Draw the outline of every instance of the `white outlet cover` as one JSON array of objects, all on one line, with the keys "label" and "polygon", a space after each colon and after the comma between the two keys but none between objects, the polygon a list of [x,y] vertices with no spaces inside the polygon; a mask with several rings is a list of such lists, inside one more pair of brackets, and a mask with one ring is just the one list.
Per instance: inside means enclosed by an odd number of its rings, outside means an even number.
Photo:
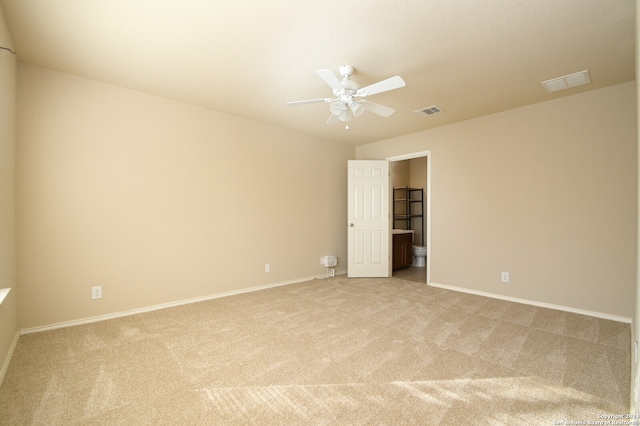
[{"label": "white outlet cover", "polygon": [[100,286],[95,286],[93,287],[92,288],[92,299],[98,299],[102,298],[102,287]]}]

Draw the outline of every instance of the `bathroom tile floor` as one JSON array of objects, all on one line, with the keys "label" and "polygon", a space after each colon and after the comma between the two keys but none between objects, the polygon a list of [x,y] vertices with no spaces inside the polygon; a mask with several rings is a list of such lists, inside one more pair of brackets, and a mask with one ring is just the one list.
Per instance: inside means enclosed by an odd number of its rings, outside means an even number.
[{"label": "bathroom tile floor", "polygon": [[395,270],[392,275],[395,278],[422,283],[426,283],[426,267],[419,267],[409,266],[411,267]]}]

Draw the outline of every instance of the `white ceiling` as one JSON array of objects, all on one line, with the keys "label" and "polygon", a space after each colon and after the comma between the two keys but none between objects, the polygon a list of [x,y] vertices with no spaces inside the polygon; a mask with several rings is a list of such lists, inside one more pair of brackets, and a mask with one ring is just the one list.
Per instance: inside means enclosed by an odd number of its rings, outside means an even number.
[{"label": "white ceiling", "polygon": [[[18,60],[134,89],[322,137],[356,145],[389,138],[542,101],[635,80],[635,0],[275,0],[269,1],[171,0],[0,0],[14,42]],[[368,99],[397,109],[389,119],[367,112],[351,121],[349,130],[341,123],[325,125],[330,113],[326,103],[289,107],[287,101],[331,97],[331,88],[315,74],[316,69],[331,68],[336,74],[343,63],[355,66],[354,79],[361,87],[398,74],[406,80],[406,87],[374,96]],[[588,69],[592,84],[549,95],[540,83],[545,80]],[[412,111],[433,105],[446,111],[432,117],[417,117]]]}]

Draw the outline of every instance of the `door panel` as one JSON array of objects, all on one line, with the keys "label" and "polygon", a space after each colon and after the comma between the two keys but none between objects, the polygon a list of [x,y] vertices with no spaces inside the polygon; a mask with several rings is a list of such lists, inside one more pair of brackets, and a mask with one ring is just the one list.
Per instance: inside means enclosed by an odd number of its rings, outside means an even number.
[{"label": "door panel", "polygon": [[389,277],[391,272],[389,254],[390,247],[389,190],[389,161],[367,161],[355,160],[348,162],[349,177],[348,184],[348,277]]}]

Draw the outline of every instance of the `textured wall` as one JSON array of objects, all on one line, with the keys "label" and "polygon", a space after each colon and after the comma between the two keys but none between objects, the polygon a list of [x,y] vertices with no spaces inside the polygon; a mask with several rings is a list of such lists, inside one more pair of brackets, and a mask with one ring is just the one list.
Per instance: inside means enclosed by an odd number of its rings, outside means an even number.
[{"label": "textured wall", "polygon": [[[15,160],[16,74],[17,60],[15,56],[6,50],[0,50],[0,207],[0,288],[8,288],[12,289],[0,307],[0,382],[8,364],[11,347],[18,331],[17,300],[18,295],[16,273],[15,206]],[[0,46],[10,48],[14,47],[6,25],[2,10],[0,7]]]},{"label": "textured wall", "polygon": [[[628,318],[633,316],[634,302],[637,180],[635,83],[631,82],[562,98],[356,148],[356,159],[377,159],[431,150],[432,219],[431,240],[431,282]],[[510,272],[510,284],[500,282],[501,271]]]},{"label": "textured wall", "polygon": [[[18,93],[18,210],[19,270],[21,287],[20,316],[24,329],[320,275],[326,272],[319,262],[321,255],[334,254],[346,266],[346,164],[354,155],[354,147],[332,143],[248,120],[29,65],[20,63]],[[91,300],[91,286],[103,285],[103,299]],[[265,263],[271,264],[271,273],[264,272]]]}]

